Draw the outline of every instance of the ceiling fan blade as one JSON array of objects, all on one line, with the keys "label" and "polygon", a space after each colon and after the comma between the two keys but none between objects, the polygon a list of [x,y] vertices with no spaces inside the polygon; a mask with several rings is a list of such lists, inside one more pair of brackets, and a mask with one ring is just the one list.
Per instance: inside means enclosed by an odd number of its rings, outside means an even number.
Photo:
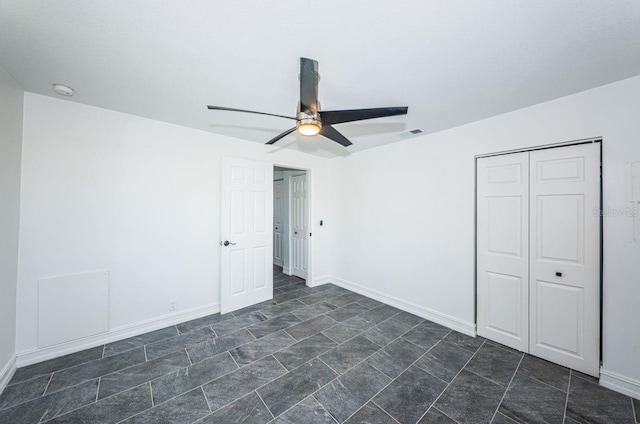
[{"label": "ceiling fan blade", "polygon": [[322,135],[340,144],[345,147],[347,147],[352,144],[347,138],[334,128],[330,126],[322,126],[320,133]]},{"label": "ceiling fan blade", "polygon": [[315,115],[318,110],[318,82],[319,78],[318,69],[318,62],[314,60],[306,58],[300,58],[300,111],[309,113]]},{"label": "ceiling fan blade", "polygon": [[210,110],[219,110],[224,111],[239,112],[256,114],[270,116],[279,117],[283,118],[296,120],[296,118],[292,117],[275,114],[260,112],[240,109],[224,107],[214,106],[209,105],[206,107]]},{"label": "ceiling fan blade", "polygon": [[319,112],[321,120],[323,125],[330,125],[342,123],[378,118],[401,115],[406,115],[408,111],[408,107],[388,107],[386,108],[358,109],[349,110],[327,111],[323,111]]},{"label": "ceiling fan blade", "polygon": [[273,138],[264,144],[271,145],[275,143],[281,139],[288,135],[296,130],[296,126],[292,128],[287,130]]}]

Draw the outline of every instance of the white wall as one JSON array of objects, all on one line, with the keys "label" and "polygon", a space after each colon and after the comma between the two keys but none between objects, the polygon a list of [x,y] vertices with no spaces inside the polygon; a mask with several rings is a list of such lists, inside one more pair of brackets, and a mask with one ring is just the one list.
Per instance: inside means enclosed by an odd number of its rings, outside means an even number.
[{"label": "white wall", "polygon": [[[333,233],[333,272],[338,281],[355,284],[362,289],[396,297],[401,302],[472,328],[474,320],[474,155],[599,136],[603,136],[604,208],[626,208],[630,206],[629,162],[640,160],[640,76],[574,95],[434,134],[357,153],[349,157],[332,160],[334,218]],[[640,395],[640,243],[633,243],[633,219],[618,216],[604,218],[604,353],[603,378],[630,391],[635,387]]]},{"label": "white wall", "polygon": [[20,214],[20,174],[22,143],[23,103],[23,91],[12,79],[4,69],[0,67],[0,393],[2,390],[4,369],[9,374],[15,351],[16,327],[16,292],[18,253],[18,234]]},{"label": "white wall", "polygon": [[[314,214],[321,219],[330,213],[329,161],[325,159],[285,149],[272,153],[273,147],[226,137],[98,108],[28,93],[25,96],[22,210],[18,291],[18,327],[17,352],[26,353],[37,347],[37,280],[44,277],[106,269],[111,271],[110,300],[110,328],[115,329],[165,316],[169,313],[169,299],[178,299],[178,312],[214,306],[219,302],[220,161],[224,155],[313,168]],[[314,250],[313,275],[320,278],[330,273],[328,230],[318,228],[312,241]],[[33,353],[30,360],[38,359],[37,353]]]}]

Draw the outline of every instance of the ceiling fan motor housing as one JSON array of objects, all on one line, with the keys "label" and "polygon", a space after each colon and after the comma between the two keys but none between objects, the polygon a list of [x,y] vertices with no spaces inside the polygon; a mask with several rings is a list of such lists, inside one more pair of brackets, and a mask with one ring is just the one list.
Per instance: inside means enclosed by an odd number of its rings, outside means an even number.
[{"label": "ceiling fan motor housing", "polygon": [[[297,120],[296,128],[300,134],[307,135],[315,135],[319,133],[322,127],[322,123],[319,115],[316,111],[315,115],[312,111],[301,111],[300,109],[301,107],[299,102],[298,105],[298,111],[296,116]],[[320,107],[319,101],[317,105],[319,111]]]}]

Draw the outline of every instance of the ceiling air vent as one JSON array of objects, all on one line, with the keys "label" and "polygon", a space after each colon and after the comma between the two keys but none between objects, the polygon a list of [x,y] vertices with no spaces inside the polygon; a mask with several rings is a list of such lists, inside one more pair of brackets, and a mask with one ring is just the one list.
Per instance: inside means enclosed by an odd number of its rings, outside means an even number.
[{"label": "ceiling air vent", "polygon": [[399,136],[404,137],[409,137],[418,135],[424,133],[424,130],[423,130],[419,128],[415,128],[404,132],[399,133]]}]

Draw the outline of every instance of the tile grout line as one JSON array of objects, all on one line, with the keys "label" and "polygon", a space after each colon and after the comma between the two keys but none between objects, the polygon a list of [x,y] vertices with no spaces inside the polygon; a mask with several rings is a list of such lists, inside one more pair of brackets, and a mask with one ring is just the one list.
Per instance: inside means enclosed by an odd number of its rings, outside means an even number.
[{"label": "tile grout line", "polygon": [[144,354],[145,360],[145,362],[148,362],[147,349],[147,345],[145,345],[147,344],[143,345]]},{"label": "tile grout line", "polygon": [[[371,398],[367,403],[370,402],[374,404],[377,407],[385,414],[389,417],[395,422],[399,424],[400,424],[398,420],[397,420],[392,416],[385,410],[372,399],[374,398]],[[366,404],[366,402],[364,406],[360,408],[357,411],[348,418],[349,420],[356,413],[367,405]]]},{"label": "tile grout line", "polygon": [[191,359],[187,348],[185,346],[184,350],[185,352],[190,365],[193,365],[193,363]]},{"label": "tile grout line", "polygon": [[502,403],[503,402],[510,387],[517,374],[517,372],[520,367],[525,355],[524,353],[521,353],[521,357],[517,367],[516,368],[504,392],[492,417],[492,420],[495,419],[496,414],[497,414]]},{"label": "tile grout line", "polygon": [[201,391],[206,402],[211,415],[212,411],[211,406],[207,397],[204,391],[204,390],[203,386],[200,386]]},{"label": "tile grout line", "polygon": [[[531,379],[548,387],[554,389],[563,393],[568,393],[568,390],[569,386],[567,386],[567,390],[566,392],[563,390],[542,381],[530,375],[523,372],[522,375],[523,375]],[[525,356],[529,354],[522,352]]]},{"label": "tile grout line", "polygon": [[[445,387],[432,403],[431,402],[430,408],[436,404],[437,402],[451,385],[460,374],[476,355],[484,345],[486,342],[486,338],[485,340],[470,357],[469,359],[462,367]],[[425,416],[429,409],[426,410],[424,414],[420,417],[418,421]],[[426,352],[425,351],[425,355],[430,351],[433,347]],[[427,371],[423,370],[431,375],[434,375]]]},{"label": "tile grout line", "polygon": [[569,393],[570,393],[572,374],[573,374],[570,370],[569,375],[569,379],[567,387],[567,392],[565,400],[565,405],[563,415],[563,424],[566,422],[566,416],[568,405]]},{"label": "tile grout line", "polygon": [[155,403],[154,399],[152,385],[150,380],[148,383],[148,384],[150,391],[151,400],[152,408],[155,407]]},{"label": "tile grout line", "polygon": [[236,370],[241,368],[241,367],[237,362],[233,356],[230,352],[230,350],[225,352],[226,353],[229,355],[236,366],[237,367]]},{"label": "tile grout line", "polygon": [[50,376],[47,384],[44,391],[43,390],[42,397],[44,397],[45,396],[51,382],[53,377],[54,372],[52,372]]},{"label": "tile grout line", "polygon": [[107,344],[103,345],[103,350],[102,354],[101,359],[104,359],[106,351],[106,345]]},{"label": "tile grout line", "polygon": [[272,417],[274,420],[275,418],[275,417],[264,401],[260,394],[256,391],[258,390],[254,390],[254,391],[258,397],[269,413]]},{"label": "tile grout line", "polygon": [[98,400],[99,393],[101,381],[102,376],[98,378],[98,383],[96,392],[95,401],[93,402],[97,402]]},{"label": "tile grout line", "polygon": [[459,422],[448,415],[433,405],[432,405],[427,412],[432,409],[436,410],[437,411],[451,420],[455,423],[457,424],[461,424]]}]

